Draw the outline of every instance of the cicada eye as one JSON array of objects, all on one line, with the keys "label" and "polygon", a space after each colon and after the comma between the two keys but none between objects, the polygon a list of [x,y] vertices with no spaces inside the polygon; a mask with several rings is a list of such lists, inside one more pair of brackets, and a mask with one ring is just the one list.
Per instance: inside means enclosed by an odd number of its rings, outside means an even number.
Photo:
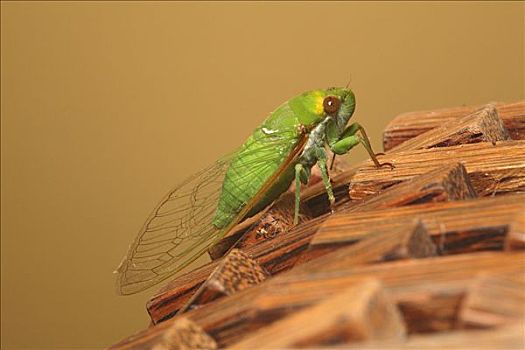
[{"label": "cicada eye", "polygon": [[323,102],[323,106],[325,113],[329,115],[337,113],[341,105],[341,103],[340,99],[335,96],[329,96],[325,98]]}]

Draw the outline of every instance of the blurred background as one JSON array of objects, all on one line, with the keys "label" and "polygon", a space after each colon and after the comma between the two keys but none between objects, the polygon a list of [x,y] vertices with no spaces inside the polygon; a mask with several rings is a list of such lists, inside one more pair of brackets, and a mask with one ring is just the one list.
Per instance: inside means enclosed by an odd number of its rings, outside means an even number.
[{"label": "blurred background", "polygon": [[[381,132],[389,120],[401,112],[500,101],[515,101],[524,98],[524,3],[394,3],[298,3],[190,3],[90,2],[77,3],[1,2],[1,215],[2,349],[29,348],[102,348],[149,325],[144,303],[157,289],[126,297],[116,296],[113,272],[154,205],[175,184],[241,144],[251,132],[276,106],[305,90],[350,84],[357,97],[355,120],[364,124],[377,153],[381,150]],[[359,147],[347,159],[352,163],[367,157]]]}]

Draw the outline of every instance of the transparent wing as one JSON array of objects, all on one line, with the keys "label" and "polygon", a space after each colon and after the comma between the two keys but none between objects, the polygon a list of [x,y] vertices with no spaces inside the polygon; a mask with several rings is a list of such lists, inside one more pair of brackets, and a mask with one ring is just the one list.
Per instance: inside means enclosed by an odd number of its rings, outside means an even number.
[{"label": "transparent wing", "polygon": [[[219,160],[209,167],[193,175],[169,192],[155,208],[132,244],[127,255],[117,269],[118,274],[117,287],[119,293],[124,295],[140,292],[162,281],[183,269],[205,252],[211,246],[224,236],[226,229],[217,229],[212,223],[219,199],[225,174],[235,157],[241,156],[246,159],[239,170],[243,175],[238,181],[250,181],[254,172],[263,172],[280,160],[286,152],[290,153],[297,143],[297,136],[294,130],[274,132],[270,137],[265,135],[265,139],[260,146],[247,149],[242,147],[234,153]],[[240,218],[232,217],[232,221]]]}]

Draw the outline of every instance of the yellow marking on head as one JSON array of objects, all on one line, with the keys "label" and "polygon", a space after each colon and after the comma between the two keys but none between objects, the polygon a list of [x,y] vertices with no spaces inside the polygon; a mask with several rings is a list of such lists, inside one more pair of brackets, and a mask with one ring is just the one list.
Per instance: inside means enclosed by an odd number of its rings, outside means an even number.
[{"label": "yellow marking on head", "polygon": [[313,97],[314,97],[314,110],[315,114],[320,115],[322,115],[324,112],[324,108],[323,104],[324,100],[324,95],[320,93],[316,93]]}]

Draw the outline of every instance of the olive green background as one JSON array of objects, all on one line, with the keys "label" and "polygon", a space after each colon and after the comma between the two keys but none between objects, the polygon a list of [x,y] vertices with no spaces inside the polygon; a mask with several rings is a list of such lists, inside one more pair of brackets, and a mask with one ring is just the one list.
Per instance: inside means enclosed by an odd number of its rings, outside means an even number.
[{"label": "olive green background", "polygon": [[[266,115],[285,100],[308,89],[350,84],[357,97],[356,119],[366,127],[377,152],[381,147],[381,131],[390,119],[400,112],[494,101],[514,101],[524,98],[524,3],[165,3],[70,3],[2,2],[1,11],[1,216],[2,348],[102,348],[148,325],[144,304],[155,289],[128,298],[115,295],[113,271],[153,206],[173,185],[237,146]],[[360,148],[352,153],[351,161],[364,159],[365,153]]]}]

